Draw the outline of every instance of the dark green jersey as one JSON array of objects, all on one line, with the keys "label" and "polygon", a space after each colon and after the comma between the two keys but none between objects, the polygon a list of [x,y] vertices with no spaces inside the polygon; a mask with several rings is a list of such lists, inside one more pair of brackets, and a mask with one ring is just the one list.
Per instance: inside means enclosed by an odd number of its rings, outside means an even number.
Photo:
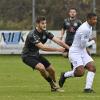
[{"label": "dark green jersey", "polygon": [[39,54],[39,48],[36,46],[34,45],[40,42],[44,43],[43,44],[48,40],[46,39],[51,39],[55,36],[49,32],[45,31],[41,32],[42,33],[38,32],[35,28],[35,30],[32,30],[27,36],[24,47],[22,52],[22,56],[38,56]]},{"label": "dark green jersey", "polygon": [[69,45],[71,45],[73,41],[75,33],[78,28],[81,24],[81,21],[77,19],[75,19],[71,20],[69,17],[68,19],[64,19],[64,22],[62,27],[65,31],[66,29],[66,35],[65,42]]}]

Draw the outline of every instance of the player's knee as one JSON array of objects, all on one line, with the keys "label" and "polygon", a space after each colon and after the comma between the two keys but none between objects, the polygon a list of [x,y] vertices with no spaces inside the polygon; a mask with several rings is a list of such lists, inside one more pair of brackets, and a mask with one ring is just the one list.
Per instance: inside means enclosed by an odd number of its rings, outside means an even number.
[{"label": "player's knee", "polygon": [[54,68],[50,66],[47,70],[49,73],[54,74],[55,74],[55,72]]},{"label": "player's knee", "polygon": [[83,66],[81,67],[76,68],[75,72],[75,76],[78,77],[82,77],[84,75],[85,71]]},{"label": "player's knee", "polygon": [[87,70],[95,73],[96,71],[95,65],[94,64],[90,62],[90,63],[87,64],[86,67]]},{"label": "player's knee", "polygon": [[44,66],[40,67],[39,71],[41,72],[45,72],[45,68],[43,67]]},{"label": "player's knee", "polygon": [[38,70],[41,72],[44,72],[45,70],[45,69],[44,65],[40,64],[38,64],[36,68]]},{"label": "player's knee", "polygon": [[90,71],[95,73],[96,72],[96,68],[93,66],[94,67],[90,67],[89,66],[88,71]]}]

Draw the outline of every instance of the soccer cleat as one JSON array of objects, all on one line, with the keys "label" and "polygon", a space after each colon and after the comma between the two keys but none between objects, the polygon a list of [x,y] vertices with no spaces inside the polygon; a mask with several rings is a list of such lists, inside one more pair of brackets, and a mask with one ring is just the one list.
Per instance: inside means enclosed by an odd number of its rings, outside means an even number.
[{"label": "soccer cleat", "polygon": [[62,87],[63,87],[63,85],[66,79],[64,76],[64,72],[62,72],[59,80],[59,86]]},{"label": "soccer cleat", "polygon": [[84,89],[84,93],[95,93],[93,89]]},{"label": "soccer cleat", "polygon": [[60,87],[56,84],[56,83],[52,81],[51,83],[50,81],[51,91],[54,91]]},{"label": "soccer cleat", "polygon": [[64,90],[60,89],[59,85],[55,82],[53,81],[51,81],[50,84],[51,88],[51,92],[64,92]]},{"label": "soccer cleat", "polygon": [[60,89],[60,88],[57,83],[53,82],[53,86],[51,86],[51,92],[64,92],[64,90]]}]

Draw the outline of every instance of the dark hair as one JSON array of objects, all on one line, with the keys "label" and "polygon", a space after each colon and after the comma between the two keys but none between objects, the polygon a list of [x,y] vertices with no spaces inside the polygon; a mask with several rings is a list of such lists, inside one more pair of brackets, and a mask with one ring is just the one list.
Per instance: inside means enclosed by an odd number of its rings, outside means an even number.
[{"label": "dark hair", "polygon": [[40,23],[40,21],[43,21],[47,19],[43,16],[38,16],[36,20],[36,23]]},{"label": "dark hair", "polygon": [[67,11],[70,12],[70,10],[75,10],[77,13],[77,9],[75,8],[71,8]]},{"label": "dark hair", "polygon": [[88,13],[87,15],[87,19],[92,19],[90,18],[95,17],[98,16],[94,13]]}]

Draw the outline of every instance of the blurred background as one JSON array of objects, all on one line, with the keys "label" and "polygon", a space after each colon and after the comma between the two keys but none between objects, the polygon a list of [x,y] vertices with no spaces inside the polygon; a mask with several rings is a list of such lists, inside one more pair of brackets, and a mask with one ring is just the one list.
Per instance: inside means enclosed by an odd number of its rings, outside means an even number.
[{"label": "blurred background", "polygon": [[62,23],[64,19],[65,17],[66,19],[67,13],[69,8],[76,8],[77,10],[79,19],[83,21],[84,23],[86,15],[89,12],[94,12],[96,13],[98,17],[98,21],[96,29],[97,37],[97,54],[100,55],[100,43],[99,45],[100,39],[100,29],[99,31],[100,23],[100,4],[100,0],[8,0],[0,0],[0,30],[31,30],[34,26],[35,18],[40,15],[42,15],[46,16],[48,24],[47,27],[50,30],[60,30],[61,28]]}]

